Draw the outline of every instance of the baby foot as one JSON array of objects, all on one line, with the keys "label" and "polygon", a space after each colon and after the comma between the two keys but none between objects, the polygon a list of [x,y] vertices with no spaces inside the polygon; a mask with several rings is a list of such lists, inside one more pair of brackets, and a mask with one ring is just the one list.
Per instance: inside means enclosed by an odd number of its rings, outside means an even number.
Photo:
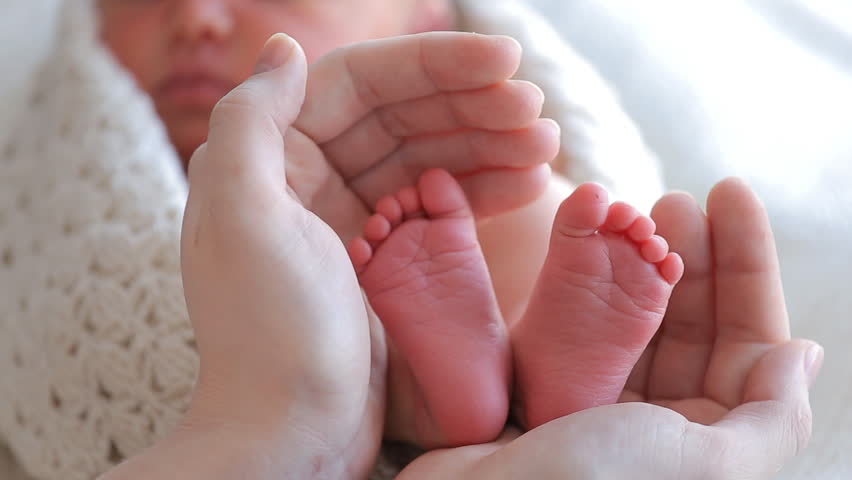
[{"label": "baby foot", "polygon": [[432,170],[423,174],[416,188],[410,187],[378,202],[375,215],[368,220],[362,236],[350,243],[350,256],[371,304],[386,329],[391,342],[390,390],[400,392],[391,402],[409,410],[415,442],[425,447],[452,446],[483,443],[495,439],[504,426],[508,412],[510,359],[510,345],[476,233],[474,218],[463,191],[453,177],[444,170]]},{"label": "baby foot", "polygon": [[595,184],[584,184],[564,201],[555,219],[549,252],[525,315],[512,328],[511,336],[515,360],[516,383],[521,407],[520,415],[528,428],[534,428],[553,419],[588,408],[616,402],[633,367],[659,327],[672,290],[683,274],[683,262],[677,254],[670,253],[665,239],[654,235],[656,226],[651,219],[641,215],[631,206],[619,202],[609,206],[606,190]]}]

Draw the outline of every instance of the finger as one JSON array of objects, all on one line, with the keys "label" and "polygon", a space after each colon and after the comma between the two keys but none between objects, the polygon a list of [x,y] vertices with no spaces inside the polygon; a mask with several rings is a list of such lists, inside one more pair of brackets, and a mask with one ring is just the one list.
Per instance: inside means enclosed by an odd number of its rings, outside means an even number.
[{"label": "finger", "polygon": [[649,399],[682,399],[702,396],[704,389],[704,381],[715,339],[715,309],[710,234],[707,218],[694,198],[684,193],[672,193],[662,198],[654,207],[651,215],[657,224],[657,233],[668,240],[671,250],[682,255],[685,267],[684,277],[674,289],[660,331],[648,386]]},{"label": "finger", "polygon": [[[480,89],[509,79],[516,71],[520,62],[521,49],[519,44],[509,37],[489,36],[456,32],[434,32],[365,42],[340,49],[319,60],[311,69],[307,99],[297,126],[321,145],[344,132],[376,107],[447,92]],[[329,121],[327,111],[337,111],[337,115]]]},{"label": "finger", "polygon": [[[200,346],[206,343],[203,331],[218,331],[209,327],[210,322],[227,322],[222,312],[207,311],[215,302],[198,300],[209,297],[217,281],[223,290],[232,286],[219,275],[211,275],[222,269],[228,270],[227,280],[243,273],[248,282],[260,282],[262,269],[252,272],[256,258],[244,252],[262,249],[264,240],[276,244],[274,251],[279,254],[300,244],[300,235],[292,235],[292,245],[280,242],[264,228],[274,206],[279,204],[285,190],[283,132],[296,115],[304,93],[306,62],[300,47],[285,35],[275,35],[268,41],[261,54],[256,74],[227,95],[213,110],[207,143],[196,152],[189,165],[190,194],[187,203],[181,240],[181,258],[187,302],[193,321],[202,320],[209,326],[197,330]],[[275,264],[273,260],[264,257],[265,265]],[[226,301],[230,297],[220,292],[221,300]],[[297,211],[293,210],[297,219],[303,216]],[[211,344],[220,344],[218,339]]]},{"label": "finger", "polygon": [[544,164],[524,169],[500,169],[486,170],[462,177],[459,182],[467,197],[477,219],[484,219],[505,213],[529,204],[539,198],[547,188],[552,176],[551,170],[548,164]]},{"label": "finger", "polygon": [[821,369],[824,355],[822,347],[812,341],[795,339],[775,348],[762,357],[748,377],[744,393],[744,402],[778,401],[783,402],[793,402],[807,399],[807,392]]},{"label": "finger", "polygon": [[[733,478],[734,473],[747,476],[736,478],[768,478],[776,473],[785,463],[804,449],[808,443],[811,435],[812,419],[808,389],[822,365],[822,348],[810,341],[795,340],[776,347],[760,359],[748,377],[744,394],[745,403],[732,411],[725,417],[710,428],[720,430],[724,439],[728,439],[739,451],[736,465],[726,464],[728,475],[721,478]],[[752,472],[742,472],[749,468]]]},{"label": "finger", "polygon": [[713,395],[716,400],[728,406],[738,405],[741,401],[746,378],[754,362],[773,346],[785,342],[790,338],[789,325],[774,239],[766,210],[760,201],[744,182],[738,179],[728,179],[717,185],[708,197],[708,216],[712,237],[716,293],[717,339],[708,373],[708,384],[716,384],[720,387]]},{"label": "finger", "polygon": [[296,42],[282,34],[277,34],[267,42],[259,60],[257,73],[220,100],[212,112],[207,143],[191,160],[189,170],[190,183],[194,190],[215,191],[227,196],[229,201],[239,201],[247,189],[253,191],[262,185],[274,185],[282,190],[286,188],[284,168],[284,133],[297,116],[304,98],[307,67],[304,54]]},{"label": "finger", "polygon": [[648,388],[661,331],[662,330],[658,330],[649,343],[637,362],[632,369],[624,388],[618,400],[618,403],[648,401]]},{"label": "finger", "polygon": [[[292,189],[292,196],[298,199],[300,203],[310,210],[336,231],[345,244],[361,233],[364,224],[372,210],[348,187],[335,169],[327,162],[316,144],[301,132],[291,127],[285,134],[285,151],[287,178]],[[350,208],[339,208],[345,204]]]},{"label": "finger", "polygon": [[358,175],[395,150],[404,142],[406,137],[465,129],[478,129],[494,131],[505,131],[521,129],[531,126],[541,114],[543,95],[538,87],[528,82],[508,81],[492,87],[471,91],[444,93],[378,108],[341,135],[322,145],[323,150],[345,179]]},{"label": "finger", "polygon": [[519,129],[531,125],[541,114],[545,96],[540,88],[530,82],[518,80],[511,80],[481,89],[437,94],[432,96],[386,106],[375,111],[388,133],[394,136],[408,136],[464,128],[475,128],[498,131]]},{"label": "finger", "polygon": [[725,321],[718,323],[719,336],[742,342],[769,343],[779,343],[789,339],[789,324],[786,311],[774,238],[766,210],[752,190],[741,180],[732,178],[722,182],[715,187],[708,197],[708,216],[712,230],[717,282],[718,316]]},{"label": "finger", "polygon": [[521,169],[543,164],[552,160],[559,151],[559,128],[552,120],[541,119],[530,128],[509,132],[489,132],[480,130],[462,131],[449,134],[416,138],[407,142],[382,162],[382,168],[371,169],[350,180],[349,184],[367,204],[372,204],[386,193],[415,183],[423,171],[432,168],[442,168],[457,176],[469,174],[487,169],[500,168]]}]

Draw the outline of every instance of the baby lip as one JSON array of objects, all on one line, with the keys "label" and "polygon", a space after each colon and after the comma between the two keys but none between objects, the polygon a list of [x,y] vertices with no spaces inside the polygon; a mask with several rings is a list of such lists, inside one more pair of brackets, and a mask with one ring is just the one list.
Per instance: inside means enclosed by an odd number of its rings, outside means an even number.
[{"label": "baby lip", "polygon": [[162,82],[157,90],[157,96],[166,98],[172,103],[193,106],[212,106],[237,85],[208,73],[201,73],[181,73],[172,75]]}]

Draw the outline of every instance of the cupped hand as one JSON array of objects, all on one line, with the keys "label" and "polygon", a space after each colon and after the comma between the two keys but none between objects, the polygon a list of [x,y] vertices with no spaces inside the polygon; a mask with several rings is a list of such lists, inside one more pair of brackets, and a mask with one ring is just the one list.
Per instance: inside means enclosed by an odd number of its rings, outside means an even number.
[{"label": "cupped hand", "polygon": [[[490,217],[527,204],[543,194],[551,178],[548,163],[559,150],[559,127],[551,120],[539,119],[544,99],[541,90],[529,82],[511,80],[519,65],[521,50],[517,42],[509,38],[443,31],[360,43],[340,49],[318,60],[310,69],[305,101],[297,120],[285,133],[288,183],[301,202],[335,230],[345,243],[361,234],[377,200],[415,182],[424,171],[439,167],[452,173],[460,182],[478,218]],[[389,404],[387,432],[392,435],[401,430],[396,403]],[[392,347],[388,362],[395,365],[404,362]]]},{"label": "cupped hand", "polygon": [[550,178],[547,164],[559,150],[559,128],[554,121],[539,118],[544,98],[540,89],[529,82],[510,80],[520,64],[521,47],[511,38],[452,32],[439,32],[371,41],[341,48],[318,60],[310,69],[305,103],[297,120],[287,133],[288,180],[303,204],[334,228],[345,242],[357,235],[377,200],[415,182],[422,172],[431,168],[443,168],[454,174],[460,181],[478,217],[493,216],[529,203],[543,193]]},{"label": "cupped hand", "polygon": [[[295,153],[285,149],[284,134],[296,119],[304,97],[307,69],[304,53],[296,43],[282,34],[269,40],[257,66],[257,74],[223,98],[213,111],[207,143],[197,151],[189,165],[190,192],[185,215],[182,239],[182,265],[185,293],[201,359],[200,376],[183,429],[223,429],[231,433],[231,448],[248,450],[239,462],[252,462],[270,477],[366,476],[380,444],[384,411],[384,347],[380,329],[368,311],[344,247],[332,229],[298,202],[286,185],[290,163],[299,161]],[[238,478],[267,478],[245,472]]]},{"label": "cupped hand", "polygon": [[522,435],[519,431],[509,430],[497,443],[430,452],[413,462],[398,478],[405,480],[432,478],[499,479],[530,478],[580,480],[624,478],[657,480],[707,479],[769,480],[804,447],[810,434],[810,408],[808,398],[808,384],[816,370],[807,371],[809,352],[815,345],[806,341],[791,341],[774,348],[757,362],[747,383],[744,403],[710,425],[692,422],[675,410],[643,402],[624,403],[594,408],[554,420]]},{"label": "cupped hand", "polygon": [[557,419],[525,434],[512,430],[494,444],[431,452],[410,465],[401,478],[425,478],[438,471],[446,478],[561,478],[565,479],[624,478],[672,479],[690,478],[762,480],[771,478],[808,444],[811,433],[811,413],[808,391],[822,364],[822,348],[810,341],[791,340],[773,237],[763,205],[743,182],[732,179],[721,182],[709,196],[706,217],[692,197],[676,193],[663,198],[653,212],[660,233],[670,241],[672,250],[683,255],[688,273],[674,292],[662,329],[635,368],[619,404],[595,408]]},{"label": "cupped hand", "polygon": [[791,338],[775,244],[767,213],[758,198],[740,179],[727,179],[716,186],[709,195],[706,216],[692,197],[682,193],[670,194],[659,201],[652,214],[661,235],[668,239],[672,250],[682,254],[686,268],[684,278],[675,289],[660,331],[639,362],[627,384],[623,400],[643,400],[666,406],[682,413],[692,420],[707,424],[714,422],[746,400],[746,386],[756,361],[769,351]]}]

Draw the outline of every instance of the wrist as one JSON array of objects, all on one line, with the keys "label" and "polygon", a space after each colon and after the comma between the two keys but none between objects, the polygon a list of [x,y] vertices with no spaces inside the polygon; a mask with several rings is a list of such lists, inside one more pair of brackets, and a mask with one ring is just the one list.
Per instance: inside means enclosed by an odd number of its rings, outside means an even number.
[{"label": "wrist", "polygon": [[257,480],[288,478],[345,478],[346,466],[338,453],[329,451],[328,446],[317,436],[310,432],[293,429],[283,432],[270,430],[264,425],[208,424],[189,421],[184,422],[166,437],[142,453],[126,461],[103,476],[101,480],[120,480],[181,478],[188,480],[201,479],[210,480],[242,478]]}]

